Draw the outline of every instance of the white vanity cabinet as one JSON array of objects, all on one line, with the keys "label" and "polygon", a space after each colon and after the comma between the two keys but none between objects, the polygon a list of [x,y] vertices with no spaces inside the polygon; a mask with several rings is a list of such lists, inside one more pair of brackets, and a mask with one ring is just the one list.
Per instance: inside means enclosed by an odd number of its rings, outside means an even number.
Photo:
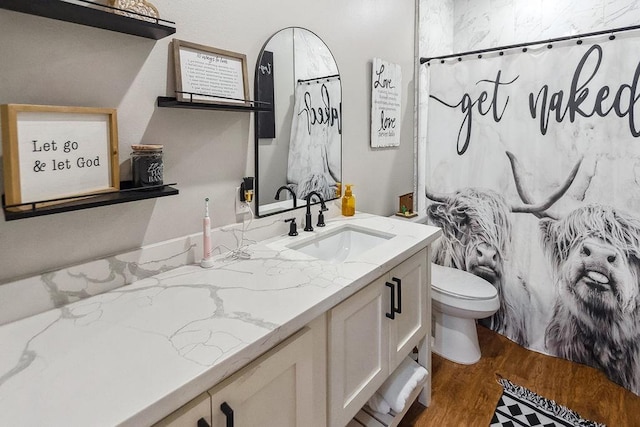
[{"label": "white vanity cabinet", "polygon": [[306,327],[255,360],[207,392],[199,396],[158,423],[155,427],[274,427],[315,426],[320,427],[325,425],[325,356],[325,340],[324,315],[320,320],[311,323],[318,328]]},{"label": "white vanity cabinet", "polygon": [[313,344],[311,330],[306,328],[287,340],[286,345],[277,347],[209,391],[211,396],[212,418],[212,427],[234,426],[241,427],[265,426],[280,427],[312,426],[314,413],[313,378]]},{"label": "white vanity cabinet", "polygon": [[412,352],[413,348],[418,346],[421,340],[430,333],[430,306],[430,271],[430,254],[428,249],[424,249],[393,269],[389,274],[391,281],[395,278],[401,280],[401,313],[395,313],[395,319],[388,322],[390,330],[390,372],[394,371],[405,357]]},{"label": "white vanity cabinet", "polygon": [[[268,217],[251,228],[252,238],[266,237],[251,245],[251,259],[233,259],[221,253],[214,268],[204,269],[194,263],[162,271],[150,277],[140,278],[119,288],[55,309],[0,325],[0,341],[6,350],[0,358],[0,370],[9,376],[0,389],[0,426],[29,425],[92,425],[99,418],[101,425],[186,427],[227,426],[227,418],[221,408],[234,413],[234,427],[266,426],[345,427],[357,415],[361,424],[366,412],[386,426],[396,427],[404,413],[377,414],[364,404],[418,345],[418,362],[430,372],[430,246],[442,232],[435,227],[357,212],[352,218],[329,217],[325,228],[299,237],[269,234],[282,231]],[[117,262],[144,259],[154,264],[170,257],[181,263],[184,248],[192,248],[194,236],[186,237],[115,256]],[[78,272],[89,277],[102,277],[104,265],[117,266],[111,258],[55,271],[62,292],[71,287]],[[339,262],[308,255],[302,250],[316,244],[323,248],[322,256],[347,250],[348,258]],[[429,405],[430,375],[407,399],[420,395],[420,403]],[[33,348],[42,364],[24,364],[20,357],[25,347]],[[43,280],[41,275],[11,283],[9,288],[35,286]],[[77,401],[78,411],[59,411],[70,401]],[[60,375],[60,368],[74,366],[73,375]],[[393,396],[386,396],[397,409],[404,404]],[[39,411],[28,411],[35,395]],[[109,399],[94,399],[95,395],[109,395]],[[61,317],[60,310],[74,315]],[[81,363],[89,357],[95,364]],[[46,395],[45,404],[37,399]],[[79,387],[87,392],[77,395]]]},{"label": "white vanity cabinet", "polygon": [[211,403],[209,393],[203,393],[158,422],[152,427],[206,427],[208,423],[210,426],[211,414]]},{"label": "white vanity cabinet", "polygon": [[328,403],[329,425],[333,427],[343,427],[348,423],[383,383],[398,365],[429,332],[428,301],[428,249],[423,249],[328,312]]},{"label": "white vanity cabinet", "polygon": [[[160,422],[156,427],[224,427],[232,425],[236,427],[294,427],[345,427],[415,346],[419,348],[419,362],[430,370],[429,335],[430,329],[429,247],[421,250],[311,322],[302,329]],[[423,403],[428,403],[429,383],[426,384]]]}]

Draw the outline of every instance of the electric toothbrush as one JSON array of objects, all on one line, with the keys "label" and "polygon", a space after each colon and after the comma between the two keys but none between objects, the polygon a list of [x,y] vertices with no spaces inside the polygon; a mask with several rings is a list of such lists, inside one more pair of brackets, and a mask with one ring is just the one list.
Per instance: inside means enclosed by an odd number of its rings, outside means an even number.
[{"label": "electric toothbrush", "polygon": [[203,220],[203,257],[200,264],[202,268],[211,268],[214,264],[212,257],[211,259],[212,254],[211,241],[211,230],[209,212],[209,198],[205,198],[205,214]]}]

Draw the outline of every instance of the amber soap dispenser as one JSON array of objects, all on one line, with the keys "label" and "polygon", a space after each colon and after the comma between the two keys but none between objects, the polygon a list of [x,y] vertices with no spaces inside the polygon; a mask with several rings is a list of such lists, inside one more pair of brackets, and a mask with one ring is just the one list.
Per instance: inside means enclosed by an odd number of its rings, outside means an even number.
[{"label": "amber soap dispenser", "polygon": [[342,199],[342,216],[353,216],[355,213],[355,198],[352,193],[352,184],[346,184],[346,188],[345,193]]}]

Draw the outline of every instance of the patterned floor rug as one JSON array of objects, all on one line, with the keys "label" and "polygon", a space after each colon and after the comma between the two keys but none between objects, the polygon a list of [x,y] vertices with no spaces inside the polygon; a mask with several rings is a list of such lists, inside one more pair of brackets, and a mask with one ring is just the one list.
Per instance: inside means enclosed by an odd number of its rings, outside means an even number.
[{"label": "patterned floor rug", "polygon": [[540,396],[524,387],[515,384],[504,378],[498,378],[498,382],[503,386],[503,394],[498,402],[491,422],[490,427],[510,427],[533,426],[549,427],[556,426],[566,426],[605,427],[604,425],[584,419],[577,413],[563,406],[557,404],[553,401]]}]

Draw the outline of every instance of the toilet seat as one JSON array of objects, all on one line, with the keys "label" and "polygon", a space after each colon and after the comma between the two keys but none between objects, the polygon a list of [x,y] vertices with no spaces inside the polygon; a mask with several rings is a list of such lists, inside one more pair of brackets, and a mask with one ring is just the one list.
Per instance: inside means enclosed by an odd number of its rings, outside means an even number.
[{"label": "toilet seat", "polygon": [[432,281],[431,286],[433,307],[440,312],[447,307],[446,311],[457,316],[476,319],[491,316],[499,307],[499,300],[496,288],[489,282],[468,272],[449,267],[445,267],[432,263]]},{"label": "toilet seat", "polygon": [[498,292],[492,284],[485,280],[468,272],[453,268],[445,267],[432,263],[432,281],[431,286],[436,292],[458,298],[483,300],[495,298]]}]

